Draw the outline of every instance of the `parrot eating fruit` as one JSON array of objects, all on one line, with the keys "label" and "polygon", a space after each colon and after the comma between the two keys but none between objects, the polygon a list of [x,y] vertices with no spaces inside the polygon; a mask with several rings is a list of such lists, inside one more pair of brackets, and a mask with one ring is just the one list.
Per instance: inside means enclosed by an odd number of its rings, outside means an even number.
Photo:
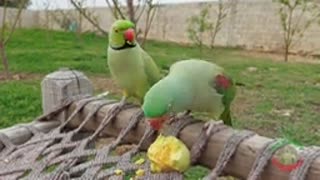
[{"label": "parrot eating fruit", "polygon": [[[214,120],[221,119],[226,124],[232,126],[230,111],[230,107],[236,93],[235,83],[233,81],[224,71],[224,69],[217,65],[203,60],[192,59],[188,60],[184,60],[174,63],[170,68],[169,74],[151,87],[144,97],[144,102],[142,106],[143,111],[151,127],[156,130],[159,130],[164,122],[170,118],[168,114],[173,113],[186,112],[187,115],[190,112],[207,112]],[[214,122],[205,123],[208,128],[212,128]]]}]

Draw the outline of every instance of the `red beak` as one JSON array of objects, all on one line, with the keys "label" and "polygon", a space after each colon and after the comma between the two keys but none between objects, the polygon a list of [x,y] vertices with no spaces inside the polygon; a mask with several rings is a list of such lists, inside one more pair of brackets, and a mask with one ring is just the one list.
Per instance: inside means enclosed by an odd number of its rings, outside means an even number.
[{"label": "red beak", "polygon": [[126,41],[133,42],[135,37],[135,33],[133,29],[129,28],[131,29],[126,30],[124,34]]},{"label": "red beak", "polygon": [[149,122],[150,126],[155,130],[157,131],[161,129],[163,125],[163,123],[169,118],[166,116],[161,116],[163,117],[154,118],[150,119]]}]

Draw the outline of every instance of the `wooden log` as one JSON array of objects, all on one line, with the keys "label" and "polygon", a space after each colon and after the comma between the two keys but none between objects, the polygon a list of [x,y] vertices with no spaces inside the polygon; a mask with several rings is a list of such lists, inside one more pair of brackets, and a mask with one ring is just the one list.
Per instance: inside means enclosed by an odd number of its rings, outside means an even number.
[{"label": "wooden log", "polygon": [[[224,172],[233,176],[246,179],[254,161],[259,151],[263,146],[266,143],[273,139],[257,135],[256,135],[251,138],[241,143],[236,152],[235,155],[227,165]],[[219,155],[222,151],[225,144],[228,139],[232,134],[232,128],[228,128],[220,132],[211,137],[207,147],[201,157],[199,162],[200,164],[209,168],[214,168]],[[131,116],[140,109],[136,108],[134,109],[130,109],[120,112],[114,123],[104,129],[103,133],[112,136],[116,136],[119,134],[120,130],[126,127]],[[188,126],[180,132],[179,137],[187,146],[188,148],[192,147],[201,131],[203,124],[201,123],[197,123]],[[284,180],[289,178],[289,173],[280,171],[278,168],[269,163],[261,175],[262,180]],[[137,144],[142,137],[146,128],[146,122],[142,121],[137,125],[136,130],[129,133],[125,139],[126,141]],[[98,114],[95,119],[86,124],[85,129],[86,130],[94,131],[105,116],[108,111],[113,105],[108,106],[105,106],[99,110]],[[313,163],[308,173],[306,180],[319,180],[320,176],[320,157],[313,162]],[[93,107],[96,102],[91,102],[84,108],[83,112],[76,116],[73,121],[70,122],[69,127],[77,127]],[[69,115],[76,108],[74,103],[69,110]],[[145,149],[148,147],[142,147]]]},{"label": "wooden log", "polygon": [[[39,122],[34,122],[26,124],[19,124],[19,125],[4,129],[1,129],[0,132],[1,133],[5,134],[11,141],[13,144],[18,145],[22,144],[26,142],[33,136],[31,132],[25,127],[24,127],[20,125],[28,126],[32,126],[41,132],[47,133],[47,132],[56,127],[60,124],[60,121],[56,120],[51,120],[53,121]],[[3,145],[0,141],[0,152],[3,148]]]}]

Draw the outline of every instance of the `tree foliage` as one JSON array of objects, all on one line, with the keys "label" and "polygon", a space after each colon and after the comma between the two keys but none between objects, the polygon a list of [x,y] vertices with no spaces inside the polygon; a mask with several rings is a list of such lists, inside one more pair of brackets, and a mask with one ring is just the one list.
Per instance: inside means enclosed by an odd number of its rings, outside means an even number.
[{"label": "tree foliage", "polygon": [[284,60],[288,62],[289,51],[290,53],[291,48],[295,46],[301,39],[304,35],[305,31],[314,23],[319,21],[320,15],[320,11],[319,7],[317,3],[311,0],[274,0],[274,2],[278,3],[279,7],[278,13],[280,18],[281,26],[283,31],[284,51]]},{"label": "tree foliage", "polygon": [[87,0],[70,0],[70,3],[74,6],[81,16],[80,16],[79,17],[80,28],[81,28],[82,20],[81,15],[82,16],[101,33],[101,34],[106,35],[108,34],[106,30],[105,30],[100,26],[98,18],[94,13],[93,11],[89,10],[89,9],[84,7],[84,3],[85,4]]},{"label": "tree foliage", "polygon": [[[187,21],[188,22],[188,26],[187,31],[189,39],[196,45],[199,46],[200,50],[201,50],[205,39],[205,35],[208,35],[210,38],[210,47],[214,49],[214,45],[216,37],[218,33],[221,29],[224,21],[227,16],[232,5],[233,0],[219,0],[216,9],[212,9],[212,6],[208,5],[204,6],[201,10],[199,14],[189,17]],[[211,14],[209,13],[213,12],[215,15],[213,18]]]},{"label": "tree foliage", "polygon": [[[19,8],[21,4],[23,8],[27,8],[31,3],[31,0],[21,1],[23,0],[0,0],[0,5],[1,7],[5,6],[6,3],[6,7]],[[23,4],[20,3],[22,2]]]},{"label": "tree foliage", "polygon": [[[123,1],[117,0],[105,0],[111,12],[114,19],[127,19],[132,21],[135,25],[136,35],[138,36],[142,33],[141,41],[139,42],[143,45],[147,37],[151,27],[157,10],[158,4],[155,0],[136,0],[138,1],[130,0]],[[107,32],[100,26],[98,21],[93,18],[93,14],[86,8],[81,8],[79,1],[86,1],[84,0],[70,0],[71,4],[94,26],[103,34],[107,34]],[[140,26],[139,23],[141,20],[143,15],[145,15],[144,22],[144,26]]]},{"label": "tree foliage", "polygon": [[214,22],[210,23],[210,35],[211,39],[210,46],[212,48],[214,48],[214,45],[216,37],[218,33],[221,29],[223,23],[228,14],[230,9],[233,4],[233,0],[219,0],[218,3],[218,7],[215,12],[216,18]]},{"label": "tree foliage", "polygon": [[210,6],[206,6],[200,11],[199,15],[195,15],[188,18],[188,26],[187,31],[189,39],[196,45],[200,48],[200,52],[202,50],[204,38],[205,33],[209,30],[212,26],[210,22],[209,12]]},{"label": "tree foliage", "polygon": [[7,18],[8,12],[7,11],[8,3],[11,1],[7,0],[4,0],[2,15],[2,23],[0,29],[0,56],[2,61],[2,65],[3,65],[6,78],[7,79],[11,78],[10,77],[9,68],[9,64],[8,59],[6,53],[6,48],[7,44],[10,40],[17,26],[19,20],[21,16],[23,8],[25,7],[25,4],[29,1],[27,0],[19,0],[19,3],[17,7],[18,9],[16,13],[14,18],[11,23],[8,23],[7,21],[8,19]]}]

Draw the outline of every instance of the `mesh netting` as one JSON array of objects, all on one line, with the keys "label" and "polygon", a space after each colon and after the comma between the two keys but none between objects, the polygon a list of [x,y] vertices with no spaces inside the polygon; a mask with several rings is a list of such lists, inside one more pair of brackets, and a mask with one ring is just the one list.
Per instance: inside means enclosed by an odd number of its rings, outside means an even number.
[{"label": "mesh netting", "polygon": [[[131,122],[126,128],[121,131],[119,135],[115,140],[99,149],[94,148],[94,144],[99,137],[100,132],[115,118],[107,115],[102,121],[94,133],[84,136],[81,130],[88,121],[90,121],[101,107],[115,103],[115,101],[107,101],[92,97],[78,101],[76,110],[70,116],[67,121],[62,124],[58,127],[46,134],[40,132],[32,126],[25,126],[33,133],[33,137],[27,142],[21,145],[15,146],[4,134],[0,134],[0,139],[6,147],[0,152],[0,157],[3,161],[0,162],[0,177],[7,180],[20,178],[27,179],[82,179],[122,179],[124,175],[117,175],[115,170],[120,169],[127,174],[133,173],[139,169],[145,170],[145,175],[141,178],[154,179],[183,179],[182,175],[178,173],[151,174],[149,168],[150,166],[148,161],[142,165],[135,164],[132,160],[139,152],[140,146],[145,143],[153,132],[149,127],[146,131],[139,144],[135,146],[120,156],[113,153],[116,147],[123,143],[123,138],[130,130],[134,129],[137,122],[142,118],[131,118],[136,120]],[[65,130],[67,124],[83,109],[86,104],[98,100],[100,101],[84,119],[80,125],[76,129],[68,131]],[[65,108],[72,103],[68,102],[63,107]],[[62,110],[64,108],[56,109],[56,113]],[[109,111],[117,110],[119,108],[114,108]],[[142,116],[141,111],[136,114]],[[47,116],[38,119],[44,119],[49,117]],[[131,108],[128,104],[125,108]]]},{"label": "mesh netting", "polygon": [[[31,139],[20,145],[15,145],[11,141],[4,133],[0,133],[0,139],[4,147],[0,153],[0,180],[27,179],[33,180],[40,179],[50,179],[54,180],[67,179],[124,179],[130,174],[134,176],[137,170],[143,170],[144,174],[134,179],[143,179],[176,180],[183,179],[183,174],[175,172],[153,174],[150,170],[150,163],[147,158],[143,164],[138,164],[134,162],[137,157],[141,156],[142,146],[148,147],[154,140],[154,131],[147,126],[143,136],[138,144],[132,146],[122,153],[115,153],[116,148],[125,144],[124,138],[130,131],[134,131],[138,122],[144,119],[143,114],[140,110],[135,112],[131,118],[130,123],[119,133],[117,137],[97,148],[97,143],[103,130],[114,121],[117,114],[122,110],[132,108],[137,106],[126,104],[122,109],[117,108],[118,102],[95,97],[86,96],[88,97],[77,97],[64,102],[64,104],[53,111],[36,119],[36,121],[50,120],[54,116],[67,109],[72,103],[76,103],[76,108],[65,122],[61,123],[58,127],[53,129],[47,133],[43,133],[31,125],[23,127],[30,131],[33,135]],[[216,166],[207,177],[209,179],[216,179],[223,171],[227,163],[232,157],[240,143],[256,134],[249,131],[235,131],[225,145],[223,150],[218,159]],[[209,137],[204,128],[203,132],[200,133],[198,139],[191,149],[192,164],[196,164],[208,141]],[[94,120],[99,110],[106,105],[112,106],[95,131],[91,133],[85,133],[82,131],[88,122]],[[178,136],[179,132],[186,126],[192,123],[197,123],[191,117],[185,118],[187,119],[174,121],[168,134]],[[89,103],[96,102],[89,112],[75,129],[68,129],[68,125],[84,108]],[[258,158],[255,164],[258,173],[261,173],[266,161],[272,157],[261,153]],[[227,127],[218,122],[211,130],[211,136]],[[311,161],[320,154],[313,152],[309,159]],[[253,168],[251,177],[258,178]],[[259,163],[259,159],[263,159],[263,164]],[[310,168],[306,165],[304,169]],[[119,171],[120,169],[124,174]]]}]

